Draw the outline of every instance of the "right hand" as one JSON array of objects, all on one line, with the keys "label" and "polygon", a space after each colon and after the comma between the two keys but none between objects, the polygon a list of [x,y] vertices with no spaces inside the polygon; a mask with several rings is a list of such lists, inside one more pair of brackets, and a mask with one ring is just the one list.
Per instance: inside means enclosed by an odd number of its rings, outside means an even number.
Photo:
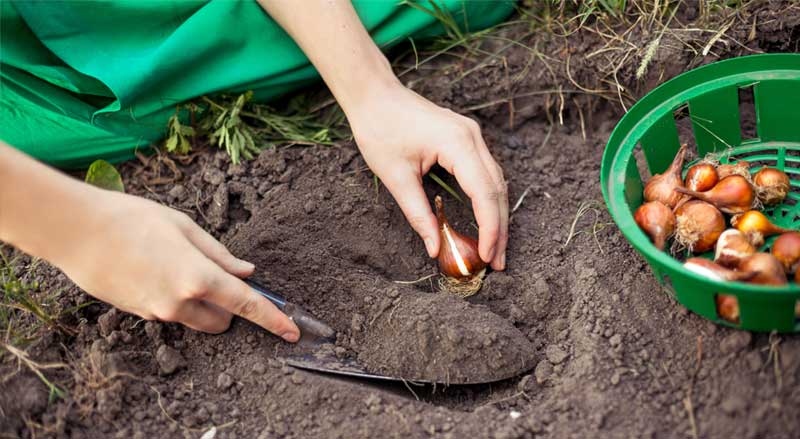
[{"label": "right hand", "polygon": [[85,215],[85,229],[74,235],[81,238],[76,242],[59,242],[56,235],[56,252],[51,261],[60,268],[78,285],[93,296],[145,319],[181,323],[193,329],[211,333],[221,333],[227,329],[234,314],[249,320],[290,342],[298,341],[300,335],[297,326],[270,302],[257,294],[240,278],[248,276],[255,270],[253,264],[236,258],[220,243],[183,213],[142,198],[81,185],[90,193],[94,209],[84,209],[75,213]]}]

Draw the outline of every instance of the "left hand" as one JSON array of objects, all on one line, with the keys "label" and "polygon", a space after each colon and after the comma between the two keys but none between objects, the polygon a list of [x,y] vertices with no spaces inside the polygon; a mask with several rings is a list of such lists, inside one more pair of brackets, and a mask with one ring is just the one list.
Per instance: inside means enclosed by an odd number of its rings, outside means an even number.
[{"label": "left hand", "polygon": [[456,177],[459,184],[472,201],[474,212],[479,228],[479,255],[496,270],[504,270],[508,234],[508,221],[509,213],[507,189],[502,170],[490,153],[481,134],[479,125],[473,120],[436,105],[396,82],[378,87],[365,95],[357,104],[345,108],[358,146],[367,163],[396,199],[410,224],[422,238],[431,257],[437,257],[440,244],[437,221],[422,187],[422,178],[436,162]]}]

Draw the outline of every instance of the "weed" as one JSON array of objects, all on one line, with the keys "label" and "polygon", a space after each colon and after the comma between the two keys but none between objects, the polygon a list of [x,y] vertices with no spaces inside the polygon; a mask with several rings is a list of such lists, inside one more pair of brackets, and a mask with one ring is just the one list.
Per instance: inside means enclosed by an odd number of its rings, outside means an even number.
[{"label": "weed", "polygon": [[[178,107],[168,123],[168,136],[163,146],[169,153],[186,154],[191,150],[193,142],[204,139],[220,148],[225,149],[234,163],[251,159],[264,147],[274,147],[279,144],[298,145],[333,145],[349,136],[344,128],[345,120],[344,114],[338,106],[333,106],[327,111],[323,111],[329,104],[316,109],[311,108],[306,101],[306,95],[300,95],[289,103],[283,114],[268,106],[252,102],[252,91],[237,96],[223,95],[212,97],[205,96]],[[191,117],[192,125],[186,125],[181,121],[188,113]]]}]

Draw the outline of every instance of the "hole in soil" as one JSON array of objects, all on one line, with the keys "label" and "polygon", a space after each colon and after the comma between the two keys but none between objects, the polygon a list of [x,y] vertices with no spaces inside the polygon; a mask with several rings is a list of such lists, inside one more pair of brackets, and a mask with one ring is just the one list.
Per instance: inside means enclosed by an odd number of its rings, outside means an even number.
[{"label": "hole in soil", "polygon": [[684,104],[673,112],[673,116],[675,121],[679,139],[681,145],[688,144],[687,153],[686,162],[693,160],[698,157],[698,153],[692,125],[690,112],[688,104]]},{"label": "hole in soil", "polygon": [[251,215],[250,211],[246,209],[243,203],[241,194],[229,193],[229,209],[228,213],[231,226],[241,223],[245,223],[249,220]]},{"label": "hole in soil", "polygon": [[754,94],[754,84],[738,88],[739,100],[739,109],[741,137],[743,141],[758,139],[756,113]]},{"label": "hole in soil", "polygon": [[740,314],[739,309],[738,300],[735,296],[719,293],[715,295],[716,309],[718,318],[719,318],[735,325],[740,324],[739,317]]}]

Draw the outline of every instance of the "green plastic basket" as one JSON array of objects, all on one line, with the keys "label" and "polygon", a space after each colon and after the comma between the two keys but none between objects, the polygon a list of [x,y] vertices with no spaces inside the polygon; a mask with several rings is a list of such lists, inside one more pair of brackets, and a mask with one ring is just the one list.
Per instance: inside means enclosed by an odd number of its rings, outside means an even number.
[{"label": "green plastic basket", "polygon": [[[649,264],[659,281],[671,284],[678,301],[692,311],[720,324],[758,331],[800,332],[800,323],[795,315],[795,307],[800,297],[800,286],[794,283],[780,287],[765,286],[711,280],[684,269],[680,261],[657,249],[635,223],[633,213],[643,202],[643,182],[634,152],[639,146],[651,174],[661,173],[668,167],[680,145],[676,114],[688,110],[696,146],[696,156],[701,158],[710,152],[723,153],[722,162],[734,162],[740,158],[752,162],[754,172],[763,166],[777,167],[787,172],[791,179],[791,192],[783,204],[763,211],[777,225],[797,229],[800,225],[800,90],[800,54],[767,54],[743,57],[718,62],[689,71],[661,85],[637,102],[615,127],[604,152],[601,174],[601,185],[606,204],[619,229]],[[744,138],[740,124],[740,90],[751,90],[754,101],[756,138]],[[736,325],[718,317],[715,299],[716,294],[727,294],[737,297],[740,310],[740,321]],[[763,246],[765,251],[772,244],[774,237]]]}]

